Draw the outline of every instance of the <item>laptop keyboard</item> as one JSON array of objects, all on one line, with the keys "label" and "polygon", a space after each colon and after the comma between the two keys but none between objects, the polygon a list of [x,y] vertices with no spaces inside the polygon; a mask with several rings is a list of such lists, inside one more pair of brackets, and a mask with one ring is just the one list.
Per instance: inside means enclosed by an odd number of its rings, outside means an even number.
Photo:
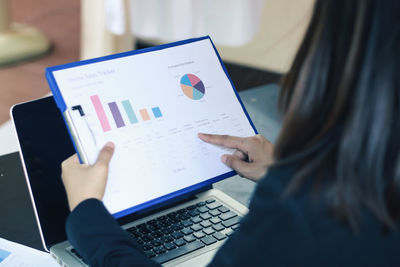
[{"label": "laptop keyboard", "polygon": [[[151,258],[159,263],[163,263],[202,248],[224,240],[228,237],[239,227],[239,223],[242,217],[213,198],[200,202],[167,214],[130,228],[126,229],[136,240],[148,258]],[[73,253],[77,254],[75,250]]]}]

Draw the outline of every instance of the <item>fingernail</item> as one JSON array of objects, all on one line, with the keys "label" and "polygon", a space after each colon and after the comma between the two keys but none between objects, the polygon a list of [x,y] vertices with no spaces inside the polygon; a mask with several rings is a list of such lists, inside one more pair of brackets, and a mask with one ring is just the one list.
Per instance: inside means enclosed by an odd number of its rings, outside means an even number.
[{"label": "fingernail", "polygon": [[108,142],[104,145],[107,147],[109,147],[113,149],[115,148],[115,144],[112,142]]}]

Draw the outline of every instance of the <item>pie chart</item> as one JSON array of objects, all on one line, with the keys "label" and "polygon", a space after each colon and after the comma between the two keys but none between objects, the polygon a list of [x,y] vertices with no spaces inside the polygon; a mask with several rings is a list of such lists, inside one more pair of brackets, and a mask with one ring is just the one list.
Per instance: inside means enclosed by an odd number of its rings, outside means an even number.
[{"label": "pie chart", "polygon": [[192,74],[187,74],[183,75],[180,82],[181,84],[181,88],[185,95],[189,98],[195,100],[200,100],[205,94],[205,88],[203,83],[196,75]]}]

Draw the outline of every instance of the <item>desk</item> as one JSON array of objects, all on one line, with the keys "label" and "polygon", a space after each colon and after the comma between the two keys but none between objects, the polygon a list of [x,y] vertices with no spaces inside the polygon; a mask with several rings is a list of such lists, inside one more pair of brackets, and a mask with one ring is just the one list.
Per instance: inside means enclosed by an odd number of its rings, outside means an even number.
[{"label": "desk", "polygon": [[[29,246],[34,248],[43,250],[38,229],[24,175],[19,155],[16,151],[6,155],[0,156],[0,237]],[[280,123],[278,113],[276,109],[276,103],[278,95],[278,86],[273,84],[272,85],[262,86],[241,92],[240,95],[244,104],[258,131],[273,143],[279,133]],[[247,206],[255,185],[252,181],[235,176],[214,184],[214,187],[226,193],[243,204]]]}]

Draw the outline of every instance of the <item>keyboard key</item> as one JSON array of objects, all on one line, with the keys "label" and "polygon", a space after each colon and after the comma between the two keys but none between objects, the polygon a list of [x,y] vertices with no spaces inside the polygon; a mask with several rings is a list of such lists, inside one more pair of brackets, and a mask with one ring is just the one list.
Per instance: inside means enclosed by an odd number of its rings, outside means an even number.
[{"label": "keyboard key", "polygon": [[168,227],[170,224],[171,223],[166,220],[163,221],[162,221],[158,224],[162,227]]},{"label": "keyboard key", "polygon": [[170,218],[173,217],[174,217],[178,214],[175,212],[171,212],[166,215],[166,216]]},{"label": "keyboard key", "polygon": [[153,225],[157,224],[157,220],[155,219],[148,221],[147,224],[152,225]]},{"label": "keyboard key", "polygon": [[215,199],[209,199],[205,201],[207,204],[214,202],[215,202]]},{"label": "keyboard key", "polygon": [[151,231],[151,230],[147,228],[142,228],[144,229],[139,230],[140,233],[144,235],[146,235],[152,232]]},{"label": "keyboard key", "polygon": [[200,213],[200,218],[204,219],[202,220],[207,220],[211,218],[211,215],[208,213],[202,213],[201,215]]},{"label": "keyboard key", "polygon": [[218,232],[216,233],[214,233],[213,236],[214,237],[218,240],[220,241],[221,240],[225,239],[226,237],[227,236],[222,233]]},{"label": "keyboard key", "polygon": [[207,228],[203,229],[203,231],[206,235],[210,235],[216,232],[215,231],[212,227]]},{"label": "keyboard key", "polygon": [[223,213],[225,213],[229,211],[230,211],[230,209],[224,206],[221,207],[217,209],[219,210],[219,211]]},{"label": "keyboard key", "polygon": [[178,217],[180,217],[178,214],[178,216],[171,218],[168,220],[172,223],[170,224],[175,224],[180,222],[181,220],[182,219]]},{"label": "keyboard key", "polygon": [[210,222],[214,223],[212,224],[217,224],[221,222],[221,219],[217,217],[215,218],[210,219]]},{"label": "keyboard key", "polygon": [[199,232],[196,232],[192,235],[199,239],[205,236],[205,234],[201,231],[197,231]]},{"label": "keyboard key", "polygon": [[210,214],[215,217],[216,216],[217,216],[222,213],[218,210],[216,209],[213,210],[209,211]]},{"label": "keyboard key", "polygon": [[153,236],[152,236],[149,234],[142,237],[142,239],[143,241],[148,242],[154,239]]},{"label": "keyboard key", "polygon": [[149,225],[149,229],[152,231],[156,231],[162,228],[162,226],[158,224],[152,224],[154,225]]},{"label": "keyboard key", "polygon": [[213,224],[209,221],[208,220],[201,222],[200,225],[206,228],[207,227],[211,226]]},{"label": "keyboard key", "polygon": [[220,215],[219,218],[224,221],[232,218],[236,216],[237,216],[237,214],[231,211]]},{"label": "keyboard key", "polygon": [[[163,242],[157,239],[154,240],[150,242],[154,247],[156,247],[160,246],[164,243]],[[157,251],[156,253],[158,254]]]},{"label": "keyboard key", "polygon": [[183,214],[180,216],[182,220],[186,220],[190,218],[190,215],[186,213],[184,214]]},{"label": "keyboard key", "polygon": [[178,239],[183,237],[184,235],[180,232],[175,232],[170,235],[175,239]]},{"label": "keyboard key", "polygon": [[157,254],[161,254],[166,252],[166,250],[161,246],[159,247],[157,247],[153,249],[153,252]]},{"label": "keyboard key", "polygon": [[201,213],[207,212],[209,209],[205,206],[201,206],[203,207],[199,207],[197,210]]},{"label": "keyboard key", "polygon": [[233,218],[226,221],[223,221],[222,224],[223,225],[227,228],[239,223],[241,219],[241,217],[237,216]]},{"label": "keyboard key", "polygon": [[181,238],[182,239],[178,239],[174,241],[174,244],[177,246],[182,246],[186,244],[186,242]]},{"label": "keyboard key", "polygon": [[142,229],[147,227],[146,224],[147,223],[142,223],[136,226],[138,229]]},{"label": "keyboard key", "polygon": [[147,251],[152,249],[153,247],[151,245],[147,244],[143,244],[142,247],[143,251]]},{"label": "keyboard key", "polygon": [[125,230],[132,233],[133,232],[137,232],[137,228],[136,227],[132,227]]},{"label": "keyboard key", "polygon": [[217,242],[217,239],[212,236],[207,236],[201,239],[201,240],[204,244],[209,245],[214,243]]},{"label": "keyboard key", "polygon": [[194,232],[193,231],[191,228],[185,228],[180,231],[185,235],[188,235]]},{"label": "keyboard key", "polygon": [[193,223],[192,222],[188,220],[184,220],[183,222],[182,220],[182,224],[185,228],[186,227],[193,225]]},{"label": "keyboard key", "polygon": [[181,214],[186,212],[186,209],[184,208],[179,210],[176,212],[179,214]]},{"label": "keyboard key", "polygon": [[170,250],[174,249],[177,247],[172,243],[165,243],[164,246],[165,249]]},{"label": "keyboard key", "polygon": [[[191,218],[191,221],[194,223],[198,223],[202,221],[203,219],[198,216]],[[201,215],[203,215],[202,213]]]},{"label": "keyboard key", "polygon": [[159,238],[165,235],[159,231],[155,231],[151,233],[151,236],[155,238]]},{"label": "keyboard key", "polygon": [[215,202],[205,205],[211,210],[221,207],[223,205],[220,203],[215,201]]},{"label": "keyboard key", "polygon": [[169,235],[165,235],[167,236],[164,236],[160,238],[162,241],[166,243],[171,242],[175,239],[173,238]]},{"label": "keyboard key", "polygon": [[231,227],[232,230],[237,230],[239,228],[240,224],[237,224]]},{"label": "keyboard key", "polygon": [[216,224],[211,227],[216,230],[218,232],[226,228],[221,224],[219,223],[220,224]]},{"label": "keyboard key", "polygon": [[165,234],[170,234],[175,231],[172,230],[174,229],[172,229],[168,227],[166,228],[161,229],[161,232]]},{"label": "keyboard key", "polygon": [[190,228],[194,231],[195,231],[195,232],[200,230],[204,228],[200,225],[198,224],[194,224],[196,225],[192,225]]},{"label": "keyboard key", "polygon": [[141,239],[139,238],[142,237],[142,234],[138,232],[133,232],[135,233],[130,232],[131,235],[137,239]]},{"label": "keyboard key", "polygon": [[174,259],[189,253],[201,248],[205,246],[202,242],[198,241],[194,241],[194,242],[187,244],[176,249],[172,250],[167,253],[154,257],[155,261],[161,264],[173,259]]},{"label": "keyboard key", "polygon": [[157,255],[152,251],[145,251],[145,255],[149,258],[151,258]]},{"label": "keyboard key", "polygon": [[226,233],[227,236],[231,236],[234,232],[235,231],[231,230]]},{"label": "keyboard key", "polygon": [[172,224],[172,229],[175,229],[173,230],[178,231],[184,228],[182,224],[181,223],[177,223],[173,225]]},{"label": "keyboard key", "polygon": [[187,242],[189,243],[194,241],[197,239],[192,235],[187,235],[189,236],[185,236],[183,239]]},{"label": "keyboard key", "polygon": [[203,200],[202,202],[200,202],[196,205],[199,207],[204,206],[206,204]]},{"label": "keyboard key", "polygon": [[200,213],[200,212],[196,210],[192,210],[188,212],[189,215],[193,217],[199,215]]},{"label": "keyboard key", "polygon": [[194,210],[195,209],[197,205],[192,205],[188,207],[187,206],[187,210]]}]

